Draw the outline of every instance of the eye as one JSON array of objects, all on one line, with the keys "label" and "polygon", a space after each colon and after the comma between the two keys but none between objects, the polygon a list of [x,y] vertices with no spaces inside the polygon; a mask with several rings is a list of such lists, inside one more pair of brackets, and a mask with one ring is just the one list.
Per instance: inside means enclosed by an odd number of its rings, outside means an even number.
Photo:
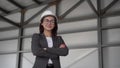
[{"label": "eye", "polygon": [[52,20],[44,19],[44,22],[49,23],[54,23],[56,21]]}]

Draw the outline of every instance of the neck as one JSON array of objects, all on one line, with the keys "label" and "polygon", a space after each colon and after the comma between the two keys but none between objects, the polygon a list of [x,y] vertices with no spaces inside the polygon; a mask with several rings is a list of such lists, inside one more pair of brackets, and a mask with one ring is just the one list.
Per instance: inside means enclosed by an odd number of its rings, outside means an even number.
[{"label": "neck", "polygon": [[44,33],[46,37],[51,37],[52,35],[52,31],[48,31],[44,30]]}]

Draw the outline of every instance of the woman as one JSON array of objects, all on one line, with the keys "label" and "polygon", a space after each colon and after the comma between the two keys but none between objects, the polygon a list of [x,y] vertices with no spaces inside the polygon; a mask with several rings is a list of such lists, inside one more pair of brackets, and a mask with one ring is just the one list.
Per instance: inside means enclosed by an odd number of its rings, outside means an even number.
[{"label": "woman", "polygon": [[33,67],[34,68],[61,68],[60,64],[60,60],[59,56],[66,56],[68,53],[68,49],[63,40],[61,36],[57,36],[57,31],[58,27],[57,22],[58,20],[56,16],[52,12],[47,10],[48,11],[46,11],[41,15],[40,22],[41,22],[39,26],[40,33],[38,35],[37,33],[33,34],[32,39],[32,52],[34,56],[35,54],[36,58],[35,63]]}]

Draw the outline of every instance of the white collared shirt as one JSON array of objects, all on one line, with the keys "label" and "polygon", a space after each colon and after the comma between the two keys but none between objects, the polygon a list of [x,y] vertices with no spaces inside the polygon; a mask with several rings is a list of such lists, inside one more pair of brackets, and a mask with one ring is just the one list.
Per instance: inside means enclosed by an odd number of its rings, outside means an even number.
[{"label": "white collared shirt", "polygon": [[[49,49],[50,48],[54,47],[53,46],[53,44],[52,37],[46,37]],[[48,63],[51,64],[53,63],[51,59],[49,59]]]}]

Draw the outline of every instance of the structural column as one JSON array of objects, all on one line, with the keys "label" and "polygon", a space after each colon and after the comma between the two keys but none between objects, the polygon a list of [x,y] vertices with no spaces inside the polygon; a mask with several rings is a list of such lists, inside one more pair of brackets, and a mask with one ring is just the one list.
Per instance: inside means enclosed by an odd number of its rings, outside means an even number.
[{"label": "structural column", "polygon": [[25,17],[25,9],[22,9],[21,12],[21,19],[20,24],[21,28],[20,26],[19,31],[18,43],[17,52],[18,50],[17,55],[17,63],[16,68],[23,68],[21,67],[22,65],[22,55],[21,50],[22,52],[22,48],[23,44],[22,46],[23,42],[23,37],[22,39],[24,29],[23,26],[24,21]]},{"label": "structural column", "polygon": [[98,57],[99,61],[98,59],[99,63],[99,68],[103,68],[103,50],[102,43],[103,45],[102,40],[102,19],[101,6],[101,0],[97,0],[97,9],[98,13],[97,22],[97,26],[98,40]]}]

